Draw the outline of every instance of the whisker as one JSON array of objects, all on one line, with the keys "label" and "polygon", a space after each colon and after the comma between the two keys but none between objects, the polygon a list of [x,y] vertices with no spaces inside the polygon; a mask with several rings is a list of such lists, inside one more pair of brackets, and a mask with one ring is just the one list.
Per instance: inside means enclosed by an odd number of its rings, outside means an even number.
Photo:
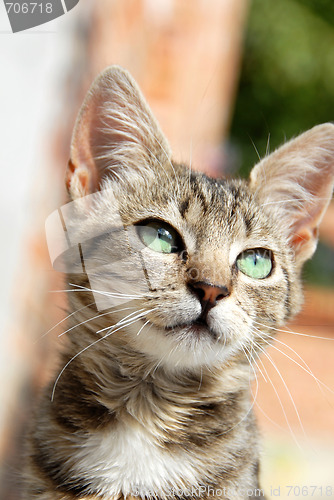
[{"label": "whisker", "polygon": [[110,314],[115,314],[122,311],[130,309],[134,309],[136,307],[132,306],[134,307],[128,307],[114,311],[109,311],[105,313],[99,314],[93,317],[91,317],[77,324],[58,335],[58,337],[60,337],[68,333],[78,327],[82,325]]},{"label": "whisker", "polygon": [[81,290],[70,290],[73,291],[80,291],[85,290],[83,291],[88,291],[104,295],[105,296],[109,296],[117,298],[141,298],[145,295],[125,294],[121,292],[109,292],[105,291],[97,290],[80,285],[71,283],[69,283],[70,286],[74,286],[80,289]]},{"label": "whisker", "polygon": [[[103,336],[94,341],[74,355],[65,365],[60,372],[57,377],[54,384],[51,396],[51,401],[55,400],[54,399],[55,391],[58,383],[62,375],[66,369],[76,358],[95,345],[103,340],[104,340],[110,336],[111,334],[115,333],[125,327],[128,326],[141,319],[141,317],[136,318],[138,319],[131,319],[131,321],[120,326],[116,329],[115,330],[113,329]],[[151,312],[151,310],[147,310],[146,314],[150,312]]]},{"label": "whisker", "polygon": [[281,430],[283,431],[285,430],[283,426],[274,421],[263,409],[256,400],[256,405],[259,411],[263,414],[265,418],[269,421],[275,426]]},{"label": "whisker", "polygon": [[46,332],[40,336],[38,340],[36,342],[41,340],[42,339],[50,333],[58,326],[71,317],[84,309],[91,306],[95,304],[95,302],[93,302],[89,304],[84,306],[68,315],[57,323]]},{"label": "whisker", "polygon": [[309,366],[301,356],[292,348],[283,342],[276,338],[275,337],[275,342],[279,343],[285,347],[293,352],[302,362],[306,366],[303,366],[290,356],[286,353],[270,342],[269,342],[260,334],[264,332],[262,332],[255,327],[255,328],[261,339],[269,345],[294,363],[309,375],[312,377],[317,384],[320,391],[324,394],[323,390],[321,386],[325,387],[328,391],[334,394],[334,391],[319,379],[314,374]]},{"label": "whisker", "polygon": [[263,160],[262,159],[256,146],[253,140],[249,134],[249,138],[253,146],[259,161]]},{"label": "whisker", "polygon": [[[295,197],[295,198],[280,200],[279,200],[268,202],[261,204],[261,207],[272,205],[280,204],[291,203],[300,202],[305,203],[305,198],[299,198]],[[323,199],[324,200],[328,198],[319,198],[319,200]]]},{"label": "whisker", "polygon": [[[178,196],[180,196],[180,191],[181,193],[179,180],[174,167],[170,158],[166,151],[156,136],[153,136],[153,138],[160,148],[164,154],[168,163],[169,163],[171,167],[176,181],[178,192]],[[156,160],[165,173],[168,179],[169,179],[169,175],[168,174],[162,165],[162,164],[155,154],[145,145],[144,146],[145,148]]]},{"label": "whisker", "polygon": [[[252,410],[254,406],[256,397],[257,397],[259,385],[258,384],[258,380],[255,374],[256,384],[257,383],[256,389],[256,393],[250,407],[246,413],[236,424],[231,427],[226,431],[219,433],[219,435],[224,435],[231,431],[232,430],[242,423],[248,416]],[[250,365],[250,366],[254,372],[255,373],[254,368],[250,362],[244,350],[244,346],[239,342],[239,345],[243,351]]]},{"label": "whisker", "polygon": [[[256,382],[256,393],[254,396],[253,391],[251,385],[251,380],[249,380],[249,385],[255,402],[256,397],[258,393],[259,384],[258,383],[258,379],[256,371],[253,366],[254,363],[256,368],[258,368],[257,362],[255,360],[253,356],[249,350],[246,346],[241,346],[243,352],[248,362],[251,367],[254,374],[254,378]],[[248,358],[247,353],[247,351],[251,358],[251,360]]]},{"label": "whisker", "polygon": [[[282,429],[284,428],[280,426],[269,417],[256,400],[259,388],[258,378],[257,377],[255,373],[256,387],[256,392],[254,396],[253,389],[250,385],[251,392],[253,396],[256,405],[259,410],[273,423]],[[271,384],[272,384],[266,368],[262,362],[260,358],[259,360],[262,366],[263,372],[260,368],[259,364],[255,360],[253,356],[252,355],[252,360],[255,365],[257,369],[261,374],[266,383],[267,383],[267,378],[268,378]],[[252,346],[257,344],[253,341],[252,339]],[[266,373],[266,377],[264,376],[263,371]]]},{"label": "whisker", "polygon": [[101,294],[102,295],[108,297],[123,299],[127,299],[132,300],[143,298],[145,296],[133,295],[126,294],[119,292],[109,292],[98,290],[93,289],[86,287],[82,287],[82,289],[54,290],[53,290],[48,293],[71,293],[69,292],[75,293],[73,292],[81,293],[84,291]]},{"label": "whisker", "polygon": [[150,320],[147,320],[137,333],[137,336],[139,336],[139,335],[144,328],[149,322],[150,324]]},{"label": "whisker", "polygon": [[269,131],[268,136],[266,148],[266,151],[265,156],[268,156],[270,151],[270,137],[271,135]]},{"label": "whisker", "polygon": [[292,330],[289,329],[285,330],[278,328],[269,326],[261,323],[255,320],[253,322],[265,328],[268,328],[274,331],[285,333],[287,333],[295,335],[300,336],[317,339],[325,340],[330,341],[334,341],[334,339],[332,338],[319,336],[302,333],[296,332]]},{"label": "whisker", "polygon": [[[267,370],[261,359],[259,358],[259,363],[257,363],[253,358],[253,362],[255,363],[256,367],[259,371],[267,384],[268,380],[272,386],[273,385],[272,381],[270,378]],[[252,394],[255,400],[255,403],[258,409],[262,412],[265,417],[275,425],[284,431],[283,427],[278,424],[278,423],[271,419],[259,404],[256,400],[256,396],[254,396],[252,388],[251,387]],[[256,377],[256,382],[257,386],[256,390],[256,394],[257,396],[259,386],[257,378]],[[263,372],[260,368],[259,364],[260,362],[262,366]],[[256,344],[253,339],[252,341],[252,345],[256,345]],[[263,371],[264,371],[266,373],[266,377],[264,376]]]},{"label": "whisker", "polygon": [[[298,447],[300,447],[298,440],[296,438],[294,433],[292,429],[281,399],[277,390],[274,383],[273,382],[267,371],[265,366],[260,357],[259,361],[267,374],[269,382],[273,389],[278,401],[280,406],[286,422],[290,431],[290,432]],[[273,420],[268,416],[266,415],[269,419],[269,420]],[[279,424],[275,423],[281,428],[282,428]]]},{"label": "whisker", "polygon": [[157,138],[155,136],[155,139],[159,146],[162,150],[165,155],[166,158],[172,169],[175,179],[177,183],[178,192],[178,196],[180,196],[180,192],[181,193],[179,180],[177,175],[173,164],[169,156]]},{"label": "whisker", "polygon": [[202,386],[203,376],[203,366],[201,366],[200,375],[200,380],[199,385],[197,391],[200,392]]},{"label": "whisker", "polygon": [[[175,179],[177,182],[178,194],[180,197],[180,191],[179,180],[174,167],[169,157],[166,152],[162,147],[156,137],[155,139],[157,143],[158,141],[158,143],[165,155],[167,160],[170,164],[172,168]],[[155,159],[164,172],[168,180],[170,179],[170,176],[169,175],[158,158],[157,157],[146,145],[145,147],[151,154]]]},{"label": "whisker", "polygon": [[[252,354],[252,352],[247,349],[245,345],[245,348],[249,354],[251,358],[252,362],[253,363],[254,363],[256,367],[259,371],[265,382],[267,382],[267,380],[264,374],[260,368],[257,362]],[[253,340],[252,339],[251,345],[253,346],[255,344]]]},{"label": "whisker", "polygon": [[[261,351],[263,354],[269,361],[275,370],[278,374],[286,390],[294,409],[297,416],[298,421],[305,437],[307,437],[305,430],[303,425],[297,408],[293,398],[289,389],[281,373],[277,367],[271,356],[260,346],[258,346]],[[279,399],[280,403],[287,423],[290,431],[298,447],[301,448],[299,443],[295,435],[292,430],[290,423],[288,419],[285,411],[281,402],[280,397]],[[276,394],[278,395],[277,391],[275,390]]]},{"label": "whisker", "polygon": [[[145,309],[141,309],[131,313],[121,320],[119,321],[114,325],[109,325],[108,327],[101,329],[96,332],[96,334],[102,333],[102,332],[107,330],[111,328],[114,328],[121,325],[126,324],[130,321],[131,321],[137,318],[138,317],[139,318],[144,315],[145,315]],[[137,314],[137,316],[133,317],[135,318],[130,317],[134,315],[135,314]],[[151,309],[150,312],[152,311]]]},{"label": "whisker", "polygon": [[162,356],[158,362],[156,364],[152,373],[152,375],[153,377],[157,370],[166,358],[171,356],[171,355],[175,353],[175,351],[179,348],[179,344],[176,344],[171,350],[166,352],[166,354]]}]

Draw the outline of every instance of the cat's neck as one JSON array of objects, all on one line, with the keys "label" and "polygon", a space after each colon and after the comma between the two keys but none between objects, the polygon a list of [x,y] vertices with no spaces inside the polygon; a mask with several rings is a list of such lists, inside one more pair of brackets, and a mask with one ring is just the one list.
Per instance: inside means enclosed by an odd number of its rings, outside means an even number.
[{"label": "cat's neck", "polygon": [[[63,366],[67,366],[58,381],[54,393],[54,401],[64,411],[64,399],[71,397],[71,404],[81,406],[80,400],[89,401],[91,406],[105,416],[129,415],[146,425],[149,420],[155,420],[157,411],[162,419],[167,420],[171,418],[177,420],[193,413],[195,407],[200,407],[204,405],[223,406],[227,403],[230,412],[237,414],[240,410],[237,404],[233,410],[228,402],[232,400],[249,401],[249,390],[250,368],[249,364],[239,359],[232,360],[229,364],[210,369],[205,367],[189,370],[175,368],[169,370],[127,345],[125,341],[126,332],[115,334],[112,342],[100,342],[93,344],[92,332],[83,324],[71,339],[71,344],[63,359]],[[75,357],[79,345],[88,344],[92,343],[91,347]],[[72,395],[68,394],[67,387],[72,387]]]}]

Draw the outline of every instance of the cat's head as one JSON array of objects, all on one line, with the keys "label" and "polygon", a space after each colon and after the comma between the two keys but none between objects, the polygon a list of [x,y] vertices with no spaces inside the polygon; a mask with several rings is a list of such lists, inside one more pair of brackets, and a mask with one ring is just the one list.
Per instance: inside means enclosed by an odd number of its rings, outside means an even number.
[{"label": "cat's head", "polygon": [[[134,348],[169,366],[192,367],[219,363],[243,352],[250,357],[255,342],[265,345],[267,332],[286,321],[299,310],[302,301],[300,273],[303,264],[315,251],[319,223],[331,197],[334,178],[334,126],[330,124],[320,125],[284,145],[253,168],[249,181],[212,179],[173,162],[168,144],[135,82],[127,72],[116,66],[105,70],[95,81],[82,106],[74,131],[66,182],[71,198],[85,214],[75,219],[76,240],[85,245],[84,266],[90,282],[84,277],[77,278],[77,286],[90,286],[102,300],[100,310],[115,304],[112,317],[105,313],[106,328],[104,333],[109,332],[110,317],[119,321],[116,331]],[[105,341],[113,342],[112,334]],[[85,208],[79,206],[84,199]]]}]

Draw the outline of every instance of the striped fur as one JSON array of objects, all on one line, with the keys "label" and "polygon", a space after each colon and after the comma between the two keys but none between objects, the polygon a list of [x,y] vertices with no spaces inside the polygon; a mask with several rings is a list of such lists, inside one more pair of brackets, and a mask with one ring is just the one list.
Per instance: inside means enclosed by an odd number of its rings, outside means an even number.
[{"label": "striped fur", "polygon": [[[27,470],[27,499],[49,500],[143,498],[231,498],[240,499],[264,497],[258,482],[259,466],[259,447],[250,386],[255,369],[252,363],[272,336],[272,332],[299,311],[302,301],[300,272],[302,264],[315,250],[318,224],[331,196],[333,183],[334,133],[332,125],[319,126],[282,147],[253,169],[250,181],[212,179],[171,161],[168,145],[134,82],[124,70],[113,67],[107,69],[95,82],[83,106],[76,125],[72,144],[71,161],[66,180],[72,200],[98,190],[97,198],[85,220],[75,229],[81,239],[90,234],[93,228],[112,226],[115,203],[127,235],[139,221],[154,219],[166,221],[179,233],[184,245],[182,253],[162,254],[149,249],[146,255],[153,266],[150,286],[142,293],[121,305],[102,312],[97,310],[87,273],[68,275],[69,295],[68,342],[60,361],[61,376],[51,382],[39,405],[31,434]],[[273,252],[273,272],[264,279],[251,279],[237,269],[235,260],[245,249],[268,248]],[[193,290],[197,282],[223,287],[228,291],[207,313],[204,322],[201,301]],[[91,259],[98,252],[108,259],[108,240],[92,240],[87,252]],[[127,250],[115,239],[112,250],[121,255]],[[129,268],[121,269],[131,283],[133,269],[129,260]]]}]

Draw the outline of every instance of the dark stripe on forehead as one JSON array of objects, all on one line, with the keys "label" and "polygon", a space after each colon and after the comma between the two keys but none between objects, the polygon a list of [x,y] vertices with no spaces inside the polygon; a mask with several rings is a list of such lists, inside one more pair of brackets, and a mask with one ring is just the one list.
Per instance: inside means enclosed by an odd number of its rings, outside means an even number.
[{"label": "dark stripe on forehead", "polygon": [[254,215],[252,215],[245,213],[244,217],[244,221],[246,229],[246,236],[249,236],[253,228]]},{"label": "dark stripe on forehead", "polygon": [[183,218],[189,207],[190,200],[189,198],[187,199],[182,201],[179,208],[180,213]]},{"label": "dark stripe on forehead", "polygon": [[243,194],[241,191],[241,190],[240,186],[235,186],[237,185],[230,184],[228,187],[229,192],[231,193],[233,197],[236,201],[240,198],[243,198]]},{"label": "dark stripe on forehead", "polygon": [[212,200],[208,198],[212,198],[212,192],[211,194],[209,190],[205,193],[205,187],[198,183],[199,184],[195,183],[193,185],[194,199],[200,202],[202,206],[203,214],[207,213],[209,210],[211,203],[212,205]]}]

